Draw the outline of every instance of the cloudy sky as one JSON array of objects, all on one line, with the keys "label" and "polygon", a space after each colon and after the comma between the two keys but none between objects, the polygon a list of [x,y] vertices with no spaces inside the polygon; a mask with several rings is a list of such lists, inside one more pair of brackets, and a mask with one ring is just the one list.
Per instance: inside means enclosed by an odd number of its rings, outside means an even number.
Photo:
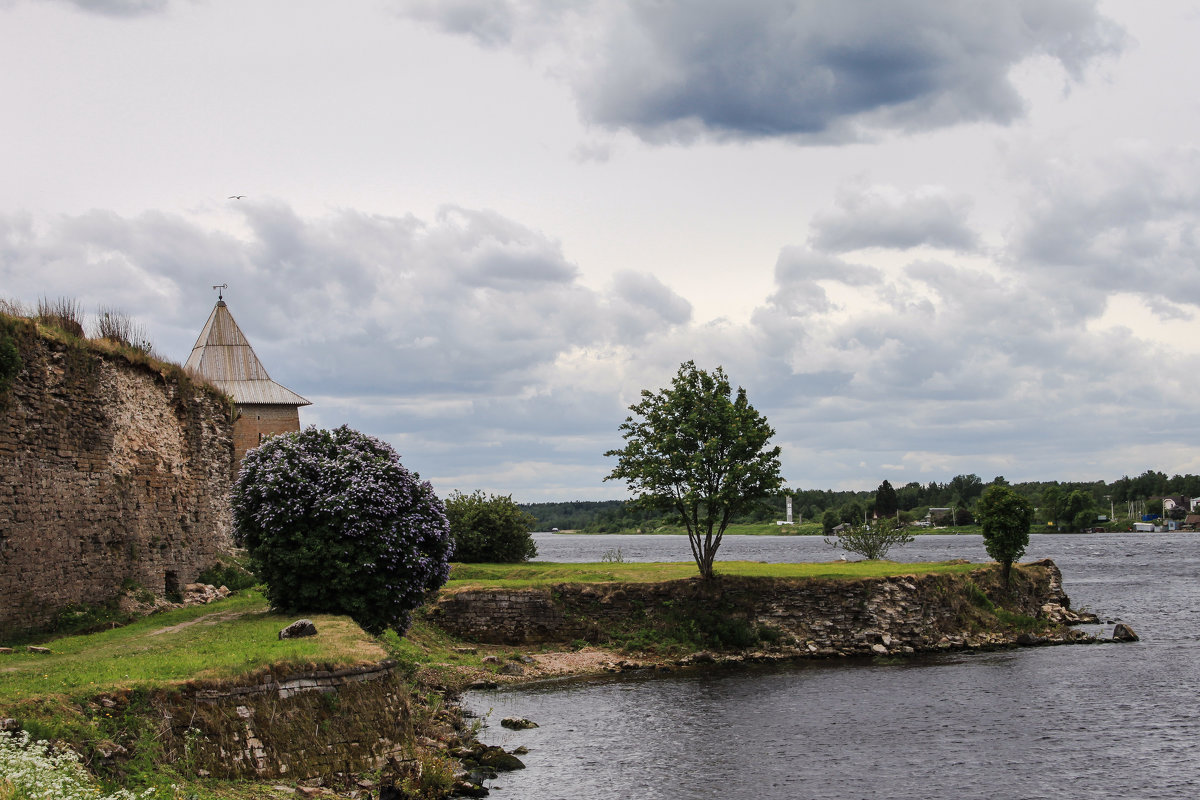
[{"label": "cloudy sky", "polygon": [[228,283],[227,303],[275,379],[314,401],[301,420],[326,427],[345,423],[386,439],[439,491],[485,489],[526,501],[625,497],[623,485],[604,481],[627,407],[643,388],[665,387],[682,360],[725,369],[775,427],[790,487],[863,489],[970,473],[1011,479],[1112,479],[1148,469],[1200,473],[1200,305],[1200,163],[1197,79],[1200,3],[1063,0],[897,0],[886,2],[780,0],[0,0],[0,297],[27,303],[68,295],[89,311],[115,305],[144,323],[161,355],[183,362],[216,299],[212,284]]}]

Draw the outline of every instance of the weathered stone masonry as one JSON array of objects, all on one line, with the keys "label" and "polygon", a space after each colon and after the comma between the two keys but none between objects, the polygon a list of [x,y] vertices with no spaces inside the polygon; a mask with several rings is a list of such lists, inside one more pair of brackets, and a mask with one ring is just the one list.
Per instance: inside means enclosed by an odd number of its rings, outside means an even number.
[{"label": "weathered stone masonry", "polygon": [[162,719],[161,741],[171,760],[184,763],[194,772],[225,778],[303,778],[355,773],[379,768],[392,759],[402,761],[412,752],[412,738],[408,685],[396,672],[392,661],[333,670],[311,670],[279,677],[268,675],[257,681],[242,681],[235,685],[198,685],[160,694],[154,703]]},{"label": "weathered stone masonry", "polygon": [[991,630],[972,631],[973,620],[988,624],[970,601],[969,582],[1009,609],[1029,616],[1046,616],[1055,609],[1069,608],[1058,568],[1050,560],[1025,565],[1015,572],[1013,593],[1001,590],[998,566],[982,567],[970,574],[934,574],[851,580],[723,577],[711,583],[696,579],[651,583],[570,584],[522,589],[479,588],[444,591],[425,613],[436,624],[462,639],[495,644],[531,644],[577,640],[605,642],[607,632],[628,624],[651,623],[681,612],[711,611],[777,629],[814,656],[838,655],[925,651],[967,644],[967,636],[977,632],[979,641],[999,641]]},{"label": "weathered stone masonry", "polygon": [[178,591],[214,562],[231,537],[228,493],[233,453],[230,408],[219,394],[120,358],[38,337],[30,324],[17,323],[15,336],[24,366],[0,404],[0,637],[47,625],[65,605],[108,601],[129,581],[163,595]]}]

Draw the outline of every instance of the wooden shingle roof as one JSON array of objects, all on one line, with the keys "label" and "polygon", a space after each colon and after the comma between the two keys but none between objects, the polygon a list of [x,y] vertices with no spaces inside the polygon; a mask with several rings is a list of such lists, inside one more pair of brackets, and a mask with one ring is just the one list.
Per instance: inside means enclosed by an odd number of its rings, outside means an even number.
[{"label": "wooden shingle roof", "polygon": [[311,402],[271,379],[223,300],[218,300],[198,338],[185,365],[185,369],[204,377],[229,394],[238,405],[284,405],[305,406]]}]

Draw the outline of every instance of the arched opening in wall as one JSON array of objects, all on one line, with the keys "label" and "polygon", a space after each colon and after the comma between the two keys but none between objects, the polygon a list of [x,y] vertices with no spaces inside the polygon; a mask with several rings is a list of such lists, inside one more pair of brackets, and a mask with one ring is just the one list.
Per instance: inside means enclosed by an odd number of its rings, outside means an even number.
[{"label": "arched opening in wall", "polygon": [[173,571],[166,571],[164,577],[164,596],[172,602],[182,602],[182,593],[177,572]]}]

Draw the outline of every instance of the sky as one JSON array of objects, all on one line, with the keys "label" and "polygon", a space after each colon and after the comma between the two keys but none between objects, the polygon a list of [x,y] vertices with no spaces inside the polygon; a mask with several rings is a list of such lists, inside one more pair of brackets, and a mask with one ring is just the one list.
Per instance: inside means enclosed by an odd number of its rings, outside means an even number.
[{"label": "sky", "polygon": [[25,304],[69,296],[89,314],[113,306],[143,324],[160,356],[184,362],[224,283],[226,302],[273,378],[314,402],[300,411],[303,425],[349,425],[388,441],[440,494],[481,489],[525,502],[626,498],[626,486],[607,480],[624,418],[642,390],[666,388],[682,361],[723,368],[773,426],[789,488],[863,489],[977,473],[985,480],[1111,480],[1147,469],[1199,473],[1200,278],[1199,3],[1062,0],[863,1],[769,0],[0,0],[0,297]]}]

